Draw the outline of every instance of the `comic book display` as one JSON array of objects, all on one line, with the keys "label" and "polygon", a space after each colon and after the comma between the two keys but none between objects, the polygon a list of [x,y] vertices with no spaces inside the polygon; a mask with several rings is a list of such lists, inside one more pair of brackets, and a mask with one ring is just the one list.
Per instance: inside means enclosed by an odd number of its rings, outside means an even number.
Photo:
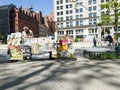
[{"label": "comic book display", "polygon": [[13,60],[23,60],[23,51],[18,45],[17,47],[15,46],[13,47],[11,47],[10,52],[10,59]]}]

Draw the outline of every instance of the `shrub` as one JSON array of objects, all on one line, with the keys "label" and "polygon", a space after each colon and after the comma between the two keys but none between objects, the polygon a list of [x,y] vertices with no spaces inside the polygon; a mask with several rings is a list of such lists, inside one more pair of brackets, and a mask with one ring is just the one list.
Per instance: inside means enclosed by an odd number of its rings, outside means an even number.
[{"label": "shrub", "polygon": [[78,42],[78,38],[76,37],[74,41],[77,42]]}]

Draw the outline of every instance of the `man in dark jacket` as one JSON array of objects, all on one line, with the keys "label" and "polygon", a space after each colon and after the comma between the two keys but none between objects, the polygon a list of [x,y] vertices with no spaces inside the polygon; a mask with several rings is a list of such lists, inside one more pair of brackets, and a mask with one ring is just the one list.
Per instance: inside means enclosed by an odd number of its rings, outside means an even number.
[{"label": "man in dark jacket", "polygon": [[108,46],[111,46],[113,42],[113,38],[112,37],[109,33],[107,38],[109,43]]},{"label": "man in dark jacket", "polygon": [[94,46],[96,46],[96,42],[97,42],[96,38],[94,36],[93,41]]}]

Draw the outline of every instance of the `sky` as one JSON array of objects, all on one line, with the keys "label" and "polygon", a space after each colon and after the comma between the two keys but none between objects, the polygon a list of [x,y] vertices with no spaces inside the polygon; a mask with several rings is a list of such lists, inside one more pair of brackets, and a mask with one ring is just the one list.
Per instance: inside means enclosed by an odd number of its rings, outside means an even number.
[{"label": "sky", "polygon": [[22,8],[29,8],[32,4],[33,8],[33,11],[42,11],[42,14],[45,15],[46,15],[53,11],[53,0],[0,0],[0,6],[5,5],[11,4],[11,3],[15,5],[17,6],[15,7],[19,7],[22,6]]}]

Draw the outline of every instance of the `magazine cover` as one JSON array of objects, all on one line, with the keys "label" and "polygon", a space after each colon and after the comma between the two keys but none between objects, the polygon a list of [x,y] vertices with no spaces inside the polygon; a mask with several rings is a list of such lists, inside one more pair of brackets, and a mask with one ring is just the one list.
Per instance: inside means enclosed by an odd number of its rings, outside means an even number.
[{"label": "magazine cover", "polygon": [[11,49],[10,52],[10,59],[13,60],[23,60],[23,50],[22,49],[18,47],[15,47]]}]

